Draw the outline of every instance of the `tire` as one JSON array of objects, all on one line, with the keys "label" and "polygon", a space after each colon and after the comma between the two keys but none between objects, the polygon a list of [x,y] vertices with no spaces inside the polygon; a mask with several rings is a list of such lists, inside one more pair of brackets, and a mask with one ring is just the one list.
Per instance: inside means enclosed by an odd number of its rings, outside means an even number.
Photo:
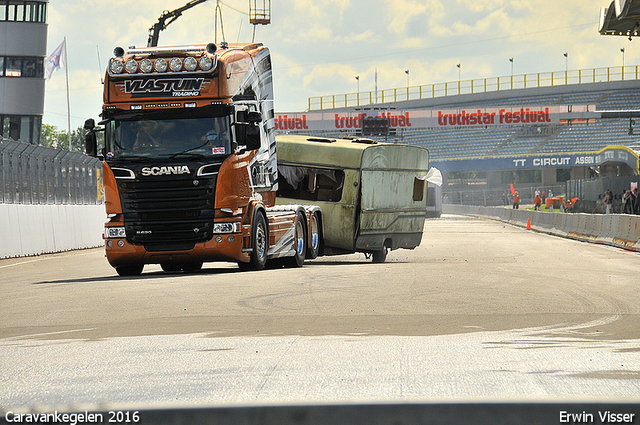
[{"label": "tire", "polygon": [[388,252],[386,247],[385,246],[382,250],[373,252],[372,258],[372,262],[375,263],[384,263],[386,259],[387,255],[387,251]]},{"label": "tire", "polygon": [[183,271],[187,273],[192,272],[196,272],[202,269],[203,263],[201,262],[189,262],[187,263],[165,263],[161,264],[161,267],[164,272],[174,273]]},{"label": "tire", "polygon": [[189,273],[200,271],[202,269],[203,263],[201,262],[192,262],[183,264],[182,265],[181,267],[184,272]]},{"label": "tire", "polygon": [[240,270],[252,270],[256,271],[264,269],[266,263],[269,244],[268,233],[268,229],[265,216],[261,211],[257,210],[254,213],[252,228],[252,233],[251,237],[252,243],[252,250],[250,254],[250,259],[249,263],[238,262]]},{"label": "tire", "polygon": [[183,269],[182,268],[179,264],[173,263],[162,263],[160,266],[164,272],[170,272],[168,273],[175,272],[179,272]]},{"label": "tire", "polygon": [[138,276],[142,273],[144,266],[143,264],[135,264],[133,265],[119,266],[115,268],[119,276],[127,277],[128,276]]},{"label": "tire", "polygon": [[315,259],[318,255],[320,250],[321,240],[320,227],[320,223],[319,218],[317,213],[313,213],[311,217],[309,238],[310,246],[307,250],[306,258],[311,259]]},{"label": "tire", "polygon": [[296,213],[296,221],[294,225],[294,245],[295,255],[292,257],[286,258],[286,265],[290,267],[302,267],[307,249],[307,229],[306,216],[301,212]]}]

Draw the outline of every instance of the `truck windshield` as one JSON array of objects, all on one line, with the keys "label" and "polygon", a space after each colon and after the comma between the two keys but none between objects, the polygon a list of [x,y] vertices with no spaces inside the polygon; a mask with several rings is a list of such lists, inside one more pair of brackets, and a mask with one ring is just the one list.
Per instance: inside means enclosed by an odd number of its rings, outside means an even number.
[{"label": "truck windshield", "polygon": [[107,158],[122,159],[138,157],[163,158],[169,158],[183,155],[209,157],[227,155],[231,153],[231,143],[229,117],[211,117],[143,120],[116,120],[112,122],[111,130],[107,135]]}]

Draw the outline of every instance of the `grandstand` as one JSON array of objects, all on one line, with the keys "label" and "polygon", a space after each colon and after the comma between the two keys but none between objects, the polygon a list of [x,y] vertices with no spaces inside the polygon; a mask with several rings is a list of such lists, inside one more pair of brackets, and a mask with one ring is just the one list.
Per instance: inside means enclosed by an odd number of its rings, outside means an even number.
[{"label": "grandstand", "polygon": [[[551,85],[526,88],[503,89],[476,93],[461,93],[459,83],[457,94],[419,99],[410,99],[409,89],[405,89],[408,100],[348,106],[286,114],[287,117],[304,118],[306,124],[320,114],[325,123],[344,116],[356,116],[364,113],[369,117],[391,112],[397,116],[430,113],[432,117],[437,117],[438,111],[485,111],[520,110],[517,108],[549,108],[555,111],[553,122],[518,124],[474,125],[438,125],[437,118],[434,125],[418,125],[390,128],[386,134],[363,134],[379,142],[412,144],[429,149],[432,164],[443,172],[446,187],[454,188],[464,181],[474,183],[476,188],[502,190],[512,182],[531,187],[564,185],[567,180],[587,179],[595,177],[629,176],[638,174],[638,153],[640,149],[640,117],[640,82],[637,71],[624,74],[617,81],[592,81],[585,83]],[[316,136],[338,137],[363,135],[362,128],[330,128],[325,124],[294,130],[277,130],[283,132],[312,133]],[[619,111],[616,118],[600,118],[602,111]],[[336,99],[345,99],[344,104],[348,103],[347,95],[338,95]],[[323,104],[336,104],[335,100]],[[472,92],[475,86],[471,81]]]}]

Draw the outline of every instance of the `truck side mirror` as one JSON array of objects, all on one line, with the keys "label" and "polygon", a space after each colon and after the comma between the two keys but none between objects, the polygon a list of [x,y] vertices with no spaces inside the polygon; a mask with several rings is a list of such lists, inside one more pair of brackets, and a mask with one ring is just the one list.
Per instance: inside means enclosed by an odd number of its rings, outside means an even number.
[{"label": "truck side mirror", "polygon": [[261,145],[260,136],[260,130],[258,126],[254,124],[249,124],[246,128],[246,142],[247,150],[254,150],[259,149]]},{"label": "truck side mirror", "polygon": [[85,144],[86,154],[89,156],[93,157],[97,157],[97,139],[95,131],[91,130],[85,134]]},{"label": "truck side mirror", "polygon": [[90,118],[86,120],[84,124],[84,129],[88,131],[85,135],[85,150],[87,155],[93,157],[97,157],[97,139],[95,131],[95,120]]}]

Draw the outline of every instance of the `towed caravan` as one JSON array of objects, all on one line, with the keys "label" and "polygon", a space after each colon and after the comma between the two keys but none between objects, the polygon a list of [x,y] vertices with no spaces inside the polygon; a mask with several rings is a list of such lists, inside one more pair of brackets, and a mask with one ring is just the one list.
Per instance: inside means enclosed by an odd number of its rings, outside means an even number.
[{"label": "towed caravan", "polygon": [[415,146],[388,144],[380,144],[368,139],[335,139],[290,135],[276,136],[279,187],[275,203],[283,205],[310,204],[319,206],[322,211],[321,231],[316,233],[324,238],[320,243],[320,254],[330,255],[360,252],[373,257],[373,262],[385,262],[387,250],[404,249],[415,249],[421,241],[427,206],[427,175],[429,171],[429,154],[426,149]]}]

